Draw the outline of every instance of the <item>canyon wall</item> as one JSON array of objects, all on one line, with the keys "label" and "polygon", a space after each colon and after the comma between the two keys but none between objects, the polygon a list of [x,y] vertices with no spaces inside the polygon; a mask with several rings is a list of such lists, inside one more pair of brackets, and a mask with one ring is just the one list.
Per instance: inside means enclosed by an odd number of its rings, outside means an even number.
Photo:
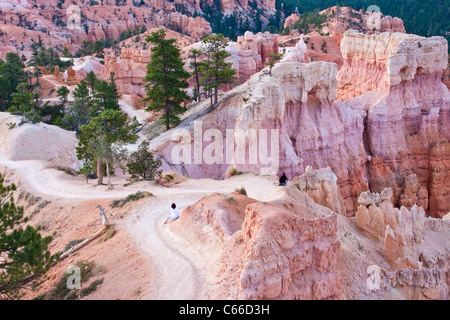
[{"label": "canyon wall", "polygon": [[373,35],[368,35],[352,30],[344,32],[344,37],[341,42],[341,47],[344,63],[338,74],[337,99],[346,101],[369,92],[375,92],[384,90],[408,80],[414,80],[416,74],[440,74],[447,67],[448,47],[447,41],[442,37],[432,37],[428,38],[402,33],[384,33]]}]

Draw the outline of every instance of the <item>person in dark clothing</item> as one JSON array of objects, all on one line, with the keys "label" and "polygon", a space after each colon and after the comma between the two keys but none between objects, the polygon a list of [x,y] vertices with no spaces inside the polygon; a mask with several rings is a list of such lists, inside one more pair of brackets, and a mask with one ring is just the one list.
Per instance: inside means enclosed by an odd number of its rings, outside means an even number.
[{"label": "person in dark clothing", "polygon": [[280,184],[278,185],[282,186],[286,186],[286,183],[288,179],[287,178],[284,172],[283,175],[280,177],[279,182]]}]

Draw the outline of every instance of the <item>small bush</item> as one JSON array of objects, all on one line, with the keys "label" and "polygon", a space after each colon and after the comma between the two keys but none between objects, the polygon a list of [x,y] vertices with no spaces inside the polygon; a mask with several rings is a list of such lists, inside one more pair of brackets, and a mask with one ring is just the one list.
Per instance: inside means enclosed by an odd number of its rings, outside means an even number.
[{"label": "small bush", "polygon": [[243,187],[239,188],[241,189],[236,189],[235,191],[243,195],[247,196],[247,193],[245,188]]},{"label": "small bush", "polygon": [[128,195],[125,199],[121,199],[115,200],[111,203],[111,207],[113,208],[120,207],[124,207],[127,203],[141,199],[146,197],[150,197],[154,195],[153,194],[148,192],[142,192],[140,191],[136,193]]},{"label": "small bush", "polygon": [[235,199],[233,195],[228,193],[224,193],[226,194],[222,194],[225,198],[226,201],[230,203],[234,201],[235,201]]},{"label": "small bush", "polygon": [[82,298],[89,295],[97,290],[98,286],[99,286],[103,283],[104,279],[103,278],[95,281],[90,284],[89,287],[82,289],[81,288],[80,294],[80,298]]},{"label": "small bush", "polygon": [[235,168],[230,168],[227,173],[226,176],[229,178],[237,174],[238,172],[239,171]]},{"label": "small bush", "polygon": [[[82,290],[72,289],[67,288],[67,282],[72,273],[65,273],[61,278],[56,284],[54,288],[47,292],[43,294],[36,297],[35,300],[77,300],[81,295]],[[102,269],[98,267],[92,262],[87,262],[83,261],[76,264],[80,268],[81,276],[81,285],[89,280],[88,279],[98,274]],[[97,280],[87,288],[83,289],[85,290],[84,294],[86,295],[92,293],[101,283]]]},{"label": "small bush", "polygon": [[168,174],[163,177],[163,178],[170,182],[171,182],[175,179],[174,178],[172,175]]}]

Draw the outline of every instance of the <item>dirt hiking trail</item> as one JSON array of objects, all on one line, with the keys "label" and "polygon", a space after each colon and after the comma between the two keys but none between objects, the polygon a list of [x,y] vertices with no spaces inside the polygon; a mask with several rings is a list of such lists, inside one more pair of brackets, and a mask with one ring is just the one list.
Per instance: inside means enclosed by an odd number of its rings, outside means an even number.
[{"label": "dirt hiking trail", "polygon": [[141,299],[164,300],[184,300],[207,299],[212,280],[192,257],[192,248],[180,238],[176,238],[171,235],[168,225],[163,224],[172,203],[176,203],[181,215],[183,210],[186,206],[194,204],[203,197],[215,192],[222,193],[229,193],[242,187],[246,189],[249,196],[261,201],[269,201],[279,196],[281,189],[271,177],[248,174],[239,175],[226,180],[203,179],[199,180],[188,180],[173,187],[167,188],[152,182],[140,182],[124,187],[125,177],[113,177],[114,189],[106,192],[107,185],[96,186],[92,179],[87,185],[82,176],[72,176],[56,169],[48,168],[40,161],[11,161],[0,155],[0,167],[2,174],[12,170],[21,178],[19,182],[26,189],[35,194],[52,199],[58,198],[87,200],[100,199],[111,199],[123,198],[138,191],[144,191],[151,192],[154,196],[141,201],[133,206],[123,220],[112,221],[119,224],[153,267],[154,275],[149,294]]}]

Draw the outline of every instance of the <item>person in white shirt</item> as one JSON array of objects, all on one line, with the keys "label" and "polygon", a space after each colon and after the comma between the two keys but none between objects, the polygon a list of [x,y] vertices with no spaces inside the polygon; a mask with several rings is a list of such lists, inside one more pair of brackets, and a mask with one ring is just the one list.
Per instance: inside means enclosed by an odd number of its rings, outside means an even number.
[{"label": "person in white shirt", "polygon": [[169,220],[175,221],[176,220],[179,218],[179,214],[175,203],[173,203],[170,210],[171,214],[167,216],[165,221],[164,224],[167,224]]}]

